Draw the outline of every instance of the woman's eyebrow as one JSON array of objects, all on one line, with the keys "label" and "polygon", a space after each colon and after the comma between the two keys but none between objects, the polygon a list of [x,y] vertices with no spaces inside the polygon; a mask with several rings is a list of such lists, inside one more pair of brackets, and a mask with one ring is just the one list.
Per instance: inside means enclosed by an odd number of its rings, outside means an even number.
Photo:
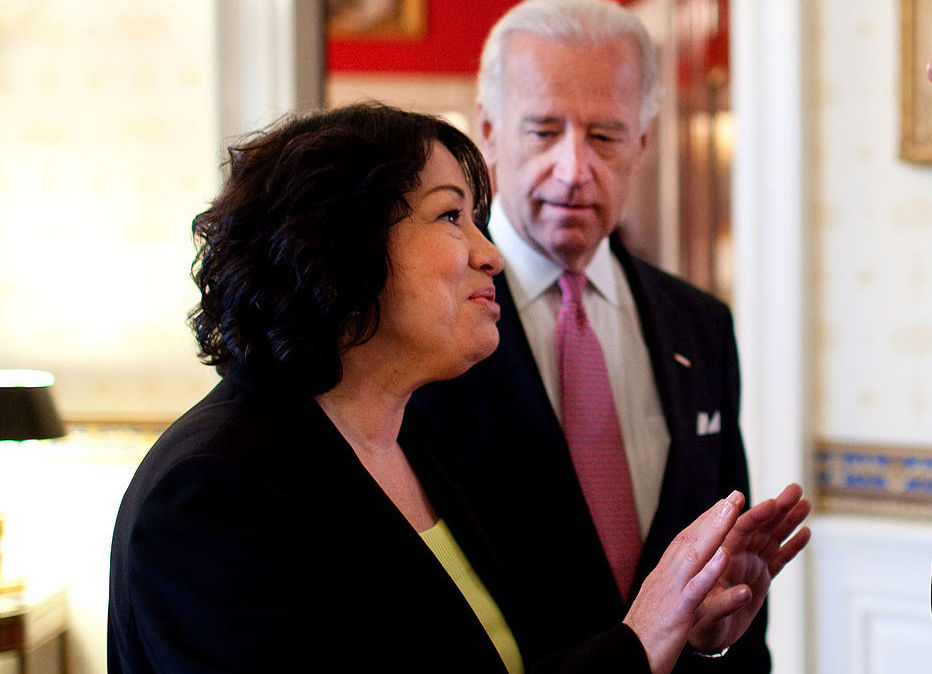
[{"label": "woman's eyebrow", "polygon": [[466,195],[464,190],[459,186],[455,184],[439,184],[431,188],[426,192],[425,196],[442,191],[454,191],[460,198],[465,198]]}]

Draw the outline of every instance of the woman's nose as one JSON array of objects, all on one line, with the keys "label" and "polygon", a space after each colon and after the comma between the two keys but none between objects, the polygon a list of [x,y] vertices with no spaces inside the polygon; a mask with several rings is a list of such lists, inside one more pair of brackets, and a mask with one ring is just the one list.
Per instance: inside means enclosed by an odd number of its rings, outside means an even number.
[{"label": "woman's nose", "polygon": [[478,227],[473,227],[470,235],[472,238],[470,260],[473,267],[486,272],[493,276],[501,272],[504,265],[504,261],[502,256],[498,249],[482,232]]}]

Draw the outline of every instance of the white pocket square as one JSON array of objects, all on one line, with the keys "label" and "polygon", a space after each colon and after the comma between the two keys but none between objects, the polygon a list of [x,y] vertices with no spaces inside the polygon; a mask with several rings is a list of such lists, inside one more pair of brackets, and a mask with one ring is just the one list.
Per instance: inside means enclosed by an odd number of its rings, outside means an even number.
[{"label": "white pocket square", "polygon": [[716,410],[712,414],[702,411],[697,414],[697,436],[703,436],[715,434],[721,432],[721,418],[720,411]]}]

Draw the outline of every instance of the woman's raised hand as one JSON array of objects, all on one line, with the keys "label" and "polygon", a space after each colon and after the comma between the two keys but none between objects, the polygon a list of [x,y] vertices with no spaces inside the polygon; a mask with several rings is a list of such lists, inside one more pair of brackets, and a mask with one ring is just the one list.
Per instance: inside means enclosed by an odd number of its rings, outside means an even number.
[{"label": "woman's raised hand", "polygon": [[758,504],[739,517],[745,499],[738,491],[718,502],[680,533],[667,548],[656,568],[647,576],[624,621],[638,636],[647,653],[653,673],[670,672],[687,639],[696,650],[714,652],[729,646],[743,634],[761,607],[773,577],[806,545],[810,536],[809,528],[803,528],[788,541],[784,542],[810,512],[812,506],[803,498],[800,485],[790,484],[777,497]]}]

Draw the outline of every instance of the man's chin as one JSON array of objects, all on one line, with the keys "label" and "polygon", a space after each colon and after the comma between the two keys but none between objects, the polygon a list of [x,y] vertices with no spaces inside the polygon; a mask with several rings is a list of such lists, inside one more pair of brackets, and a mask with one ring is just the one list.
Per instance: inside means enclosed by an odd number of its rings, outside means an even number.
[{"label": "man's chin", "polygon": [[591,257],[603,237],[600,225],[587,219],[573,218],[558,218],[546,217],[543,213],[539,213],[539,217],[531,221],[530,230],[519,234],[527,242],[540,253],[549,259],[565,268],[574,268],[567,262],[583,257]]},{"label": "man's chin", "polygon": [[552,227],[546,241],[546,246],[553,256],[563,259],[570,259],[593,254],[603,236],[595,231],[591,225],[582,226],[575,224]]}]

